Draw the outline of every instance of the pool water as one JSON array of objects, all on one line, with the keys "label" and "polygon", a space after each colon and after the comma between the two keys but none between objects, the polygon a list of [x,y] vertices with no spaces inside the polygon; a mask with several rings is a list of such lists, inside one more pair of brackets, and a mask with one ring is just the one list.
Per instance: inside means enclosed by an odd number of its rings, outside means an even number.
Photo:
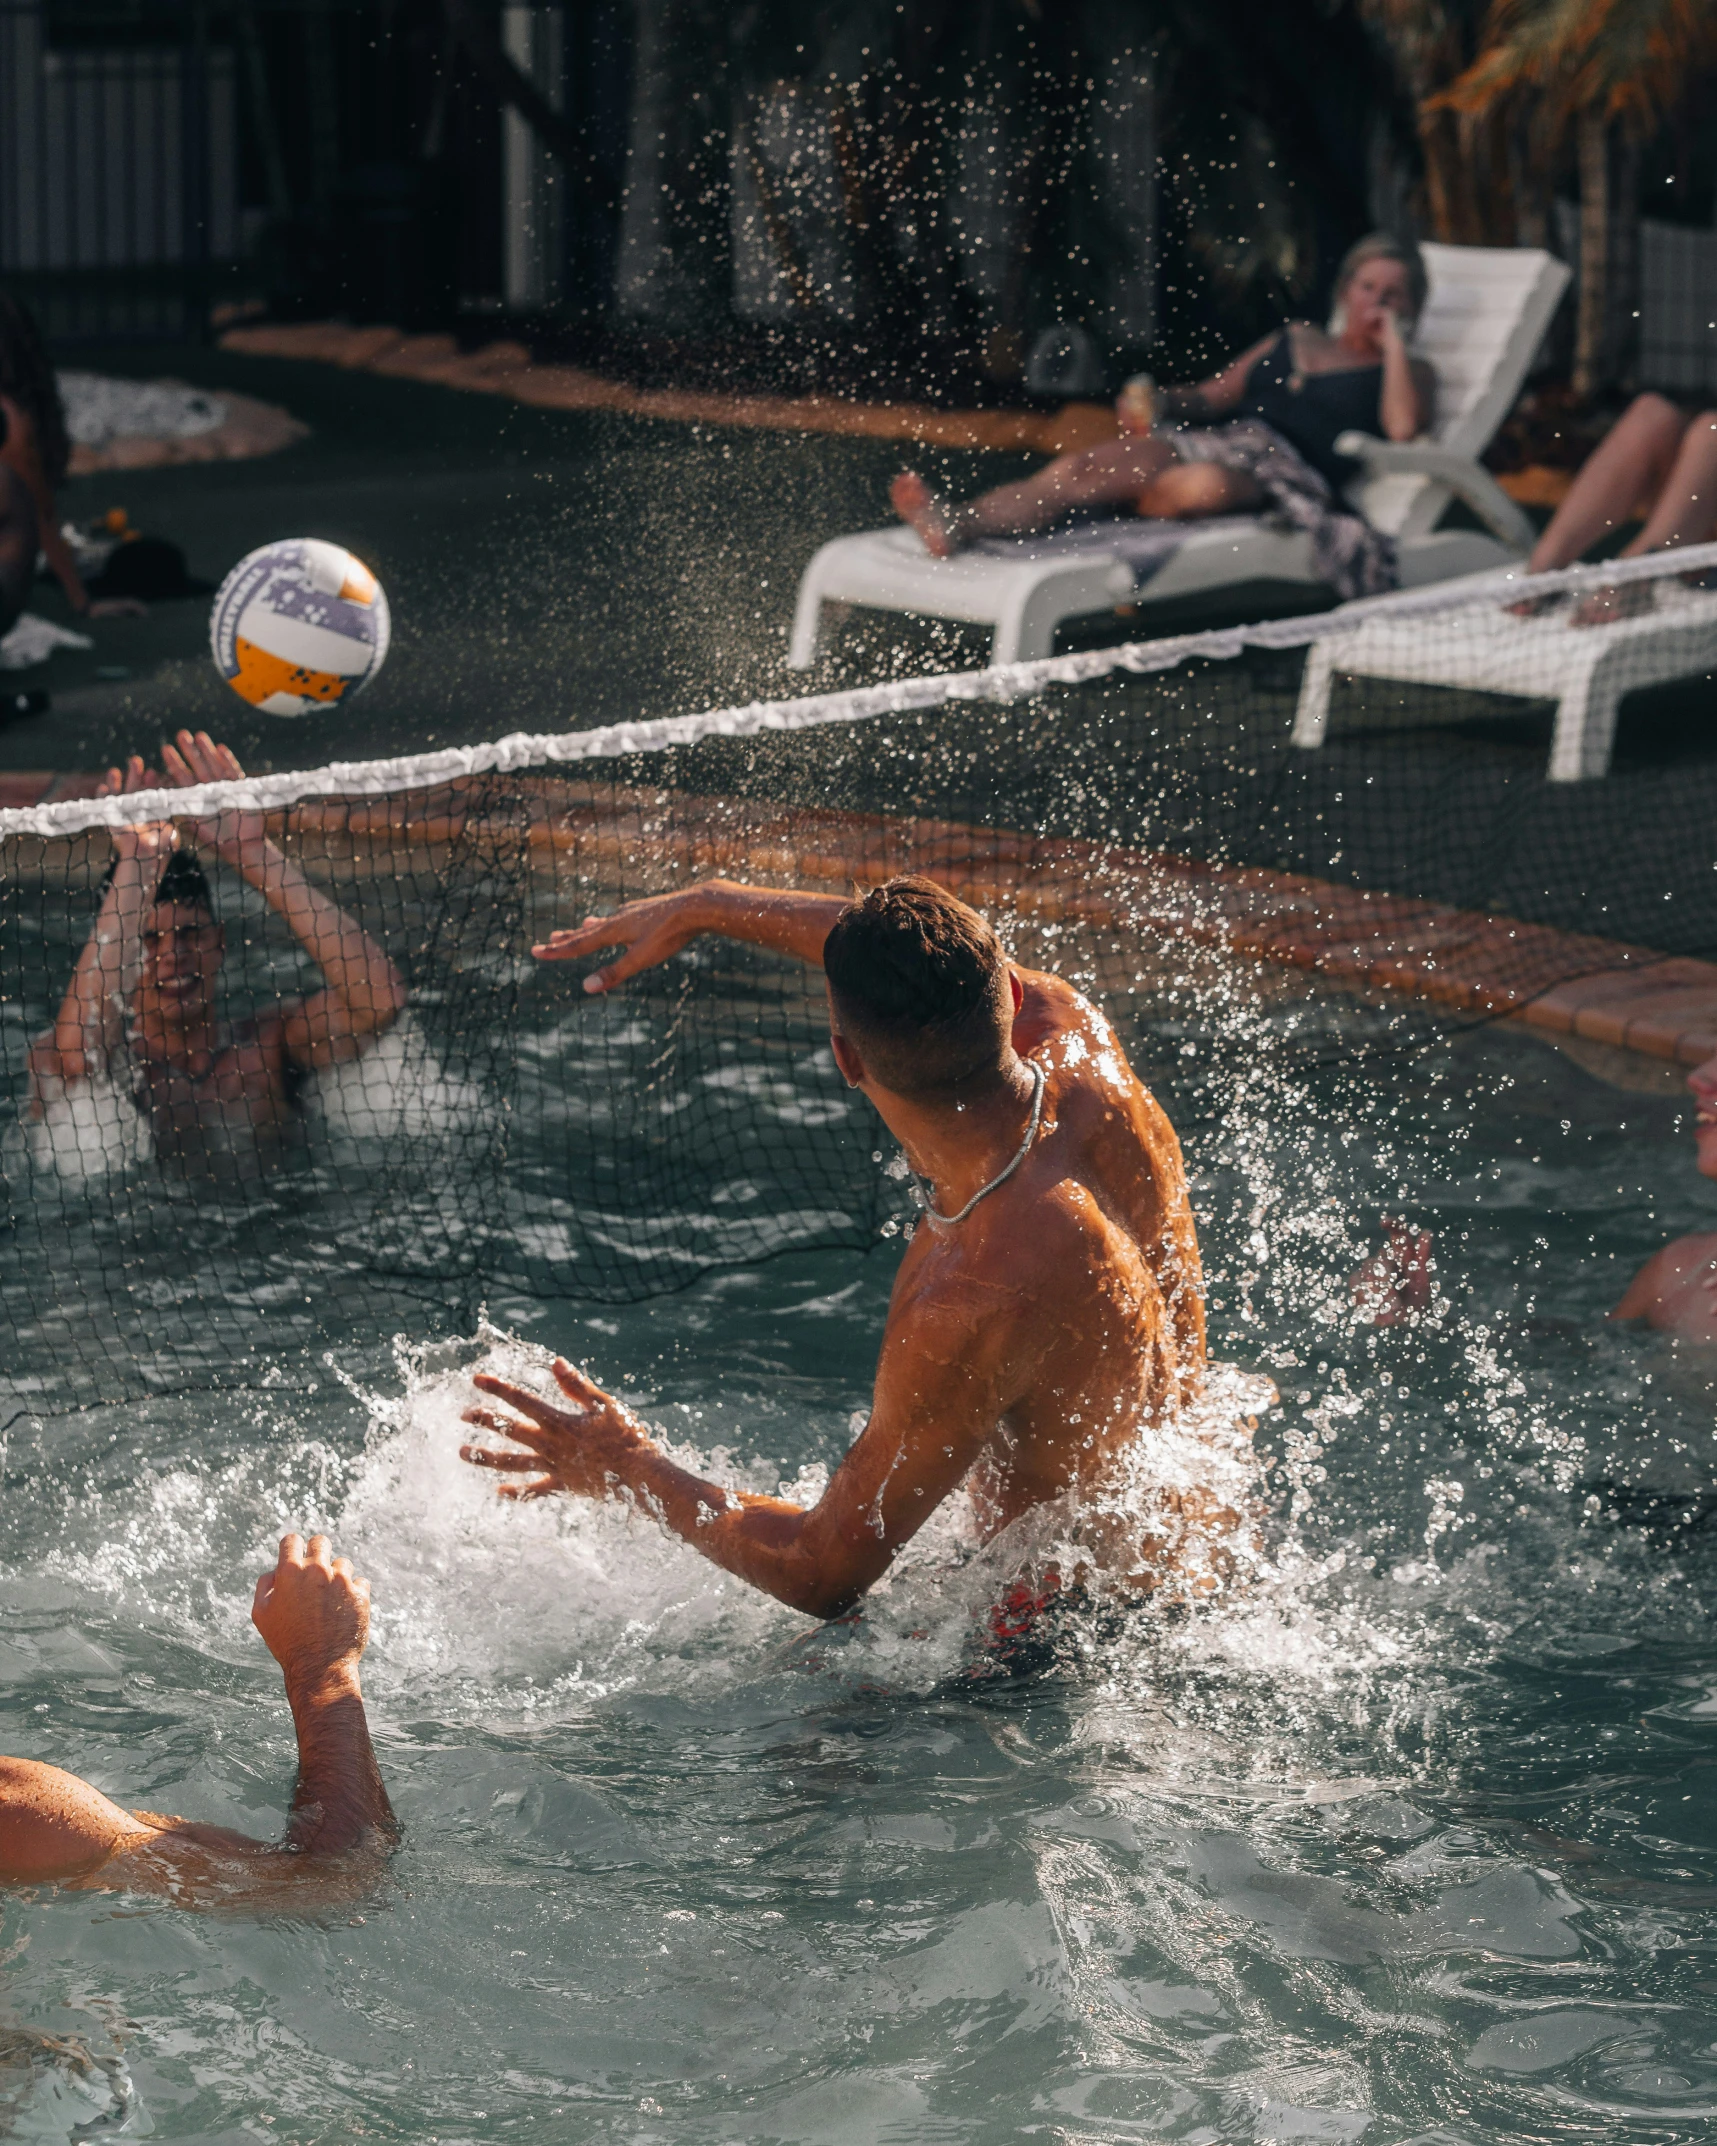
[{"label": "pool water", "polygon": [[[376,1588],[366,1693],[405,1844],[372,1900],[315,1917],[185,1913],[114,1894],[0,1894],[0,2136],[573,2141],[1362,2141],[1381,2146],[1564,2136],[1629,2145],[1708,2138],[1717,2107],[1717,1447],[1707,1356],[1601,1322],[1639,1260],[1714,1215],[1675,1092],[1622,1093],[1515,1033],[1429,1034],[1333,1011],[1321,1037],[1303,1007],[1255,1009],[1220,1042],[1158,1014],[1129,1034],[1184,1131],[1210,1273],[1215,1352],[1276,1380],[1264,1557],[1245,1589],[1205,1610],[1071,1629],[1060,1664],[1024,1680],[984,1675],[977,1627],[996,1580],[951,1515],[919,1541],[856,1625],[820,1633],[614,1508],[503,1505],[454,1455],[467,1368],[486,1352],[560,1347],[624,1392],[676,1442],[750,1483],[816,1485],[863,1409],[895,1251],[790,1253],[630,1308],[504,1297],[462,1342],[349,1331],[276,1394],[189,1395],[10,1423],[0,1461],[0,1748],[72,1766],[124,1801],[273,1832],[289,1797],[293,1747],[277,1674],[246,1621],[252,1580],[286,1526],[326,1525]],[[1437,1232],[1441,1309],[1415,1330],[1356,1327],[1343,1279],[1395,1211]]]}]

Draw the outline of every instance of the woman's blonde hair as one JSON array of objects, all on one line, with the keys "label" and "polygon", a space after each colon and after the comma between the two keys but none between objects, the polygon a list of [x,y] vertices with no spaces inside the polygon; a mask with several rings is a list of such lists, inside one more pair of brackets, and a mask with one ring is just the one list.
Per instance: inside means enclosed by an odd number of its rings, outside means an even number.
[{"label": "woman's blonde hair", "polygon": [[1384,231],[1375,231],[1358,240],[1343,257],[1336,275],[1330,332],[1339,335],[1345,323],[1344,294],[1353,277],[1369,261],[1380,259],[1398,262],[1405,270],[1408,283],[1408,328],[1417,322],[1428,295],[1428,276],[1418,245]]}]

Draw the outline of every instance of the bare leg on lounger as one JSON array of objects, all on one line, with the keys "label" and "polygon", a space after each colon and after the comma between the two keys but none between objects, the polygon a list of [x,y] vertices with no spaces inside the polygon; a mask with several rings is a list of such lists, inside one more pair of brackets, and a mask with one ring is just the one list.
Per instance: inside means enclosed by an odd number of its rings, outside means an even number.
[{"label": "bare leg on lounger", "polygon": [[[1546,572],[1578,561],[1590,544],[1631,517],[1642,499],[1652,500],[1645,525],[1619,555],[1628,558],[1710,541],[1717,532],[1717,412],[1705,411],[1691,421],[1667,398],[1649,393],[1637,397],[1580,470],[1569,493],[1530,555],[1528,572]],[[1576,624],[1603,624],[1650,600],[1652,583],[1592,591],[1575,610]]]},{"label": "bare leg on lounger", "polygon": [[1181,462],[1166,441],[1147,435],[1115,441],[1058,457],[1027,479],[993,489],[954,509],[937,499],[917,473],[905,472],[895,479],[890,496],[896,512],[916,530],[933,556],[946,557],[977,537],[1035,533],[1080,507],[1127,508],[1153,518],[1179,518],[1242,511],[1259,505],[1263,494],[1250,478],[1216,464]]}]

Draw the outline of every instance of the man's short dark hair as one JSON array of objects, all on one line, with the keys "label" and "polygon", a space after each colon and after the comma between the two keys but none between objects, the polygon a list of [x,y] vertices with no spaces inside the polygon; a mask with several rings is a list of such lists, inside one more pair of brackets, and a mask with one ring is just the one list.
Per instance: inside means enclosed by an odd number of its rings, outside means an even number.
[{"label": "man's short dark hair", "polygon": [[929,879],[906,875],[878,886],[843,910],[824,944],[823,962],[839,1026],[853,1040],[872,1075],[887,1089],[902,1095],[946,1093],[967,1079],[999,1066],[1006,1052],[1012,1018],[1006,957],[992,929],[976,912]]},{"label": "man's short dark hair", "polygon": [[[182,905],[203,908],[213,915],[212,893],[200,863],[194,853],[180,849],[172,852],[158,882],[154,899],[157,904]],[[110,862],[102,882],[103,893],[112,881],[117,868],[118,859],[116,855]]]}]

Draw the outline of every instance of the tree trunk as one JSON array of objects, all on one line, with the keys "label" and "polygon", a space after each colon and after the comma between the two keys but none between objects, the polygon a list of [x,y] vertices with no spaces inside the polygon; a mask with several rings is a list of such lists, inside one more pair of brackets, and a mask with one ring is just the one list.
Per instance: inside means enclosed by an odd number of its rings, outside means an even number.
[{"label": "tree trunk", "polygon": [[617,310],[623,317],[650,321],[674,333],[712,338],[726,331],[732,320],[731,154],[733,149],[725,11],[712,0],[633,0],[636,31],[633,90],[616,281]]},{"label": "tree trunk", "polygon": [[1509,118],[1506,145],[1509,190],[1512,198],[1515,243],[1522,247],[1547,249],[1550,242],[1549,190],[1532,150],[1526,122],[1517,117]]},{"label": "tree trunk", "polygon": [[1611,188],[1609,238],[1610,251],[1605,330],[1605,378],[1629,385],[1637,375],[1640,345],[1640,191],[1641,145],[1635,137],[1625,133],[1616,145],[1611,162]]},{"label": "tree trunk", "polygon": [[264,188],[270,215],[282,224],[291,215],[293,206],[269,77],[266,51],[257,19],[254,0],[239,0],[233,17],[237,43],[245,66],[250,103],[250,128],[263,170]]},{"label": "tree trunk", "polygon": [[463,48],[470,63],[503,107],[517,112],[551,154],[558,159],[588,198],[609,209],[615,205],[616,191],[612,179],[597,160],[584,133],[570,125],[534,81],[510,56],[489,19],[469,0],[444,0],[445,18],[450,33]]},{"label": "tree trunk", "polygon": [[1462,190],[1457,126],[1453,115],[1444,111],[1427,111],[1420,109],[1419,132],[1424,163],[1427,212],[1433,238],[1442,243],[1458,243],[1467,236],[1462,228]]},{"label": "tree trunk", "polygon": [[312,0],[303,15],[303,24],[308,110],[307,126],[310,152],[311,197],[317,211],[325,214],[331,207],[340,177],[339,88],[330,0]]},{"label": "tree trunk", "polygon": [[1605,383],[1605,332],[1609,310],[1610,220],[1609,123],[1601,108],[1593,105],[1581,111],[1577,121],[1577,149],[1580,187],[1579,280],[1573,379],[1575,394],[1589,399]]}]

